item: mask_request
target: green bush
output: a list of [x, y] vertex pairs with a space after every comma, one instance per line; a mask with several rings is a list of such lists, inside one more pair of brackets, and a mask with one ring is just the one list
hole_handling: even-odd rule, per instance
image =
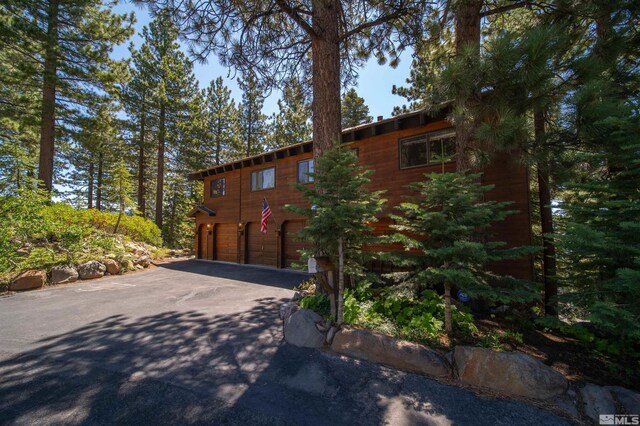
[[302, 298], [299, 302], [299, 306], [303, 308], [312, 310], [321, 315], [325, 317], [330, 316], [330, 303], [329, 299], [325, 294], [321, 293], [316, 293], [316, 294], [307, 296]]
[[[426, 343], [432, 341], [444, 332], [444, 303], [441, 296], [431, 290], [425, 290], [417, 298], [411, 290], [392, 287], [379, 290], [373, 290], [368, 282], [358, 284], [354, 290], [347, 290], [345, 294], [344, 317], [345, 323], [368, 328], [387, 334], [410, 340]], [[470, 335], [477, 332], [473, 317], [470, 313], [460, 310], [454, 305], [451, 310], [455, 330], [463, 334]]]
[[[59, 264], [72, 264], [101, 257], [107, 254], [113, 254], [117, 258], [123, 256], [125, 251], [121, 241], [123, 237], [136, 241], [156, 245], [161, 245], [160, 231], [154, 223], [137, 216], [124, 216], [121, 221], [117, 237], [113, 232], [118, 215], [114, 213], [102, 212], [95, 210], [77, 210], [65, 203], [51, 203], [45, 195], [38, 191], [23, 189], [18, 196], [0, 196], [0, 276], [28, 269], [46, 269]], [[21, 253], [17, 252], [20, 248], [27, 250]]]
[[[162, 246], [162, 241], [161, 230], [156, 226], [154, 222], [139, 216], [130, 216], [124, 215], [121, 220], [117, 234], [125, 235], [136, 241], [140, 241], [155, 246]], [[102, 212], [94, 209], [82, 211], [86, 216], [88, 223], [94, 228], [108, 232], [112, 232], [115, 226], [118, 216], [116, 213]]]

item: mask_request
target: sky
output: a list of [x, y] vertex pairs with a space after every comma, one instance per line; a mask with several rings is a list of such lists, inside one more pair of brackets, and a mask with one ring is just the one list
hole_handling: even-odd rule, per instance
[[[369, 61], [359, 72], [358, 85], [355, 87], [359, 95], [365, 99], [365, 103], [369, 108], [371, 116], [375, 119], [379, 116], [389, 118], [394, 107], [406, 103], [404, 98], [391, 94], [393, 85], [401, 86], [406, 85], [406, 80], [409, 75], [411, 62], [410, 52], [406, 50], [401, 57], [399, 65], [394, 69], [387, 65], [380, 66], [374, 59]], [[236, 102], [240, 101], [242, 94], [235, 81], [229, 78], [235, 74], [225, 67], [221, 66], [217, 58], [212, 55], [206, 64], [194, 63], [194, 73], [200, 84], [201, 89], [207, 87], [211, 81], [219, 76], [223, 77], [225, 83], [231, 90]], [[138, 47], [141, 43], [141, 38], [139, 34], [144, 26], [148, 24], [151, 18], [145, 7], [133, 5], [125, 0], [121, 0], [119, 4], [112, 10], [117, 13], [126, 13], [134, 11], [137, 21], [135, 25], [136, 33], [131, 41]], [[271, 95], [265, 100], [263, 112], [268, 115], [277, 112], [277, 101], [280, 96], [280, 91], [273, 91]], [[128, 47], [129, 43], [115, 47], [112, 55], [113, 59], [129, 58]]]

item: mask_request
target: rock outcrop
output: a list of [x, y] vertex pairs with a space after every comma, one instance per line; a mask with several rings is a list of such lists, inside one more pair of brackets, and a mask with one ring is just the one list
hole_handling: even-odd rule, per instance
[[523, 353], [516, 352], [508, 353], [497, 352], [485, 348], [462, 346], [457, 346], [454, 350], [454, 360], [456, 372], [460, 381], [471, 386], [486, 388], [508, 395], [544, 400], [563, 394], [569, 385], [564, 376], [537, 360]]
[[106, 270], [106, 266], [100, 262], [93, 260], [79, 265], [78, 269], [79, 277], [83, 280], [99, 278], [105, 275]]
[[323, 321], [322, 316], [308, 309], [299, 309], [291, 314], [284, 322], [284, 337], [287, 342], [296, 346], [313, 348], [322, 347], [326, 337], [316, 328], [316, 324]]
[[74, 268], [70, 266], [54, 266], [51, 271], [51, 284], [58, 284], [71, 283], [77, 281], [79, 276], [78, 271]]
[[27, 270], [29, 271], [24, 271], [15, 276], [11, 281], [9, 287], [9, 291], [19, 291], [30, 290], [39, 288], [43, 287], [46, 282], [47, 278], [45, 271], [35, 270]]
[[107, 274], [108, 273], [112, 275], [119, 275], [121, 272], [121, 267], [119, 263], [115, 260], [111, 259], [106, 259], [102, 262], [105, 266]]
[[419, 373], [442, 378], [451, 376], [451, 368], [449, 363], [437, 352], [425, 346], [419, 344], [397, 340], [389, 336], [379, 334], [364, 330], [352, 329], [345, 328], [338, 331], [333, 339], [331, 349], [338, 353]]

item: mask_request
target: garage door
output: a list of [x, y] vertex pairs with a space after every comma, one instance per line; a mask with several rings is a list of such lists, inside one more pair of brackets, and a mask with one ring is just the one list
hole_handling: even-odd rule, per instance
[[283, 228], [284, 238], [284, 246], [283, 250], [284, 256], [284, 267], [291, 267], [293, 263], [298, 263], [301, 257], [299, 251], [300, 250], [309, 246], [309, 243], [305, 242], [301, 242], [297, 240], [297, 235], [305, 226], [305, 221], [286, 221]]
[[215, 250], [216, 260], [232, 262], [237, 262], [237, 238], [236, 223], [230, 224], [215, 224]]
[[253, 222], [248, 224], [246, 228], [247, 248], [246, 252], [247, 256], [246, 263], [272, 266], [277, 267], [277, 237], [275, 233], [275, 226], [269, 226], [268, 232], [264, 234], [260, 232], [260, 222]]

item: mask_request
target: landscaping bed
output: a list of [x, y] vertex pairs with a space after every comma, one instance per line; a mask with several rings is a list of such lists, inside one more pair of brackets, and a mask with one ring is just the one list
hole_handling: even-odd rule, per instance
[[[572, 382], [589, 382], [601, 385], [620, 386], [640, 390], [640, 358], [632, 347], [622, 353], [618, 342], [609, 342], [587, 323], [550, 323], [536, 318], [531, 308], [523, 307], [519, 310], [502, 306], [492, 309], [488, 315], [474, 315], [470, 308], [459, 302], [453, 303], [454, 335], [451, 339], [445, 335], [443, 329], [444, 306], [439, 295], [431, 291], [424, 292], [420, 301], [410, 297], [398, 296], [398, 290], [373, 289], [366, 285], [357, 289], [346, 291], [344, 319], [348, 326], [391, 336], [397, 339], [423, 344], [444, 354], [450, 351], [457, 345], [483, 347], [502, 352], [520, 352], [528, 355], [551, 367]], [[297, 302], [301, 307], [311, 309], [326, 317], [330, 317], [328, 297], [316, 293], [312, 280], [296, 288], [302, 298]]]

